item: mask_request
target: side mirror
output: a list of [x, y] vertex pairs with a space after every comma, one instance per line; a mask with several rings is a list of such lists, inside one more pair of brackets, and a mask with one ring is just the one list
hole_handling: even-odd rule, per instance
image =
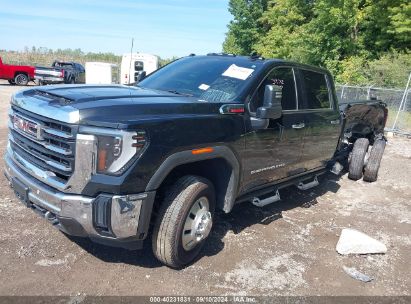
[[142, 72], [138, 74], [136, 83], [138, 83], [143, 80], [146, 76], [146, 71], [142, 71]]
[[260, 119], [279, 119], [282, 115], [282, 108], [281, 104], [282, 94], [282, 87], [274, 85], [266, 85], [265, 88], [264, 95], [263, 106], [258, 108], [256, 113], [256, 117]]

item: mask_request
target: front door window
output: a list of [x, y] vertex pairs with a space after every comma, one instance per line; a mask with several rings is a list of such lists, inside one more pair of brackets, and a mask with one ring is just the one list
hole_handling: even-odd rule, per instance
[[294, 73], [292, 68], [286, 67], [281, 68], [277, 68], [270, 72], [266, 78], [260, 86], [250, 104], [250, 112], [255, 113], [258, 107], [263, 106], [263, 102], [265, 87], [267, 85], [274, 85], [278, 86], [282, 88], [282, 99], [281, 101], [283, 110], [295, 110], [298, 108], [296, 92]]

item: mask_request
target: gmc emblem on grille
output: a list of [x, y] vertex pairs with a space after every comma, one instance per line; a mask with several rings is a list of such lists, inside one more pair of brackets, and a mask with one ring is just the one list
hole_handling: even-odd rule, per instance
[[39, 140], [42, 140], [41, 129], [41, 125], [37, 123], [30, 121], [16, 115], [13, 115], [12, 119], [14, 128], [26, 134]]

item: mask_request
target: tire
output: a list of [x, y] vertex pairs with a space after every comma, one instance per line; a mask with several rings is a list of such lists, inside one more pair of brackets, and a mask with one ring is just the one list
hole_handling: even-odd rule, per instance
[[368, 159], [367, 165], [365, 167], [364, 173], [363, 180], [367, 182], [374, 182], [376, 181], [378, 177], [378, 173], [380, 166], [381, 160], [385, 149], [386, 143], [387, 142], [383, 139], [377, 139], [379, 140], [375, 140], [374, 144], [372, 147], [369, 158]]
[[20, 73], [15, 76], [14, 81], [17, 85], [22, 86], [26, 86], [28, 84], [29, 80], [28, 76], [26, 74]]
[[355, 141], [351, 156], [351, 159], [349, 165], [349, 173], [348, 177], [353, 180], [358, 180], [362, 178], [363, 174], [365, 157], [369, 146], [369, 140], [366, 138], [360, 138]]
[[9, 79], [8, 81], [10, 85], [15, 85], [16, 84], [14, 80]]
[[[164, 200], [161, 206], [154, 226], [152, 242], [152, 246], [153, 252], [157, 259], [166, 265], [173, 268], [180, 268], [189, 264], [198, 256], [210, 232], [214, 215], [215, 201], [215, 194], [213, 185], [207, 179], [196, 176], [189, 175], [181, 178], [171, 187]], [[194, 227], [202, 227], [205, 231], [190, 229]], [[198, 235], [193, 232], [198, 231]], [[199, 235], [199, 239], [195, 237]]]

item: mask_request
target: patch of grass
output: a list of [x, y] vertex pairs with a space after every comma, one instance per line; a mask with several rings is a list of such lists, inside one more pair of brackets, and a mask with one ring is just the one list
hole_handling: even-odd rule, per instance
[[[407, 111], [400, 111], [400, 113], [397, 122], [396, 128], [407, 132], [411, 132], [411, 112]], [[392, 128], [393, 125], [397, 114], [399, 109], [389, 108], [389, 112], [387, 121], [386, 126], [388, 128]]]

